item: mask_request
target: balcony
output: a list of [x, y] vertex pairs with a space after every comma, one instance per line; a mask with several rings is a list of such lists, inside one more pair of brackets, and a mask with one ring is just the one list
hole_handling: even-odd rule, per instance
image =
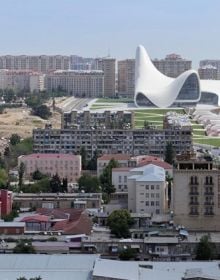
[[199, 205], [199, 202], [197, 201], [191, 201], [190, 200], [189, 205]]
[[205, 190], [204, 195], [213, 196], [214, 194], [214, 192], [212, 191], [206, 191]]
[[213, 216], [214, 214], [214, 212], [205, 212], [204, 215], [207, 216]]
[[205, 182], [204, 185], [207, 186], [213, 186], [214, 185], [213, 182]]
[[200, 184], [196, 181], [192, 182], [190, 180], [189, 185], [192, 186], [198, 186]]
[[189, 195], [199, 195], [199, 192], [197, 191], [191, 191], [190, 190]]
[[204, 205], [214, 205], [214, 202], [212, 201], [206, 201], [205, 200]]
[[198, 216], [199, 214], [199, 212], [190, 212], [189, 215], [192, 216]]

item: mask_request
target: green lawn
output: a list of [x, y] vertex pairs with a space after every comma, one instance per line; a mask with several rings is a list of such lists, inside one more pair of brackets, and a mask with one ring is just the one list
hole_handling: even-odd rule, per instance
[[196, 143], [210, 145], [218, 147], [220, 147], [220, 140], [219, 138], [215, 138], [205, 137], [202, 139], [194, 138], [193, 136], [193, 142]]
[[201, 136], [205, 136], [206, 135], [205, 130], [194, 130], [193, 128], [193, 136], [198, 136], [196, 135]]
[[154, 108], [156, 109], [144, 109], [142, 110], [138, 109], [133, 111], [136, 113], [144, 113], [153, 114], [151, 113], [156, 114], [161, 114], [163, 115], [170, 111], [184, 114], [185, 113], [183, 109], [182, 108], [180, 109], [160, 109]]

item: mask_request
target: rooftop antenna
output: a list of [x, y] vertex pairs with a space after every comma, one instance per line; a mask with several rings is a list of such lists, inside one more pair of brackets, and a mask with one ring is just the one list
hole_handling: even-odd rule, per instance
[[110, 52], [110, 48], [108, 48], [108, 50], [107, 57], [110, 58], [111, 56]]

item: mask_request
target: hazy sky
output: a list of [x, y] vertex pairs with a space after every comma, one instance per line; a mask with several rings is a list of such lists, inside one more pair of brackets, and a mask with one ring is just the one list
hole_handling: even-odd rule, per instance
[[220, 0], [0, 0], [0, 54], [76, 54], [84, 56], [105, 56], [110, 52], [111, 56], [121, 59], [134, 57], [136, 46], [140, 44], [144, 45], [152, 58], [161, 58], [169, 53], [176, 52], [187, 58], [192, 59], [195, 65], [203, 58], [220, 58]]

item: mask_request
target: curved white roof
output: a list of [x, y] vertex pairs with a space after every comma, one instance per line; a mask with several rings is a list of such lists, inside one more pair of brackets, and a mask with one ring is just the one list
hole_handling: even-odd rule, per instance
[[[138, 94], [142, 94], [149, 99], [152, 103], [158, 107], [168, 107], [172, 105], [177, 98], [179, 93], [188, 77], [192, 74], [195, 74], [197, 78], [200, 92], [199, 98], [195, 100], [182, 100], [182, 102], [198, 102], [201, 96], [201, 91], [209, 92], [214, 93], [218, 95], [220, 100], [220, 81], [206, 80], [200, 80], [197, 71], [191, 70], [186, 71], [174, 79], [166, 76], [157, 70], [153, 64], [144, 47], [140, 45], [137, 49], [136, 53], [135, 80], [135, 94], [134, 101], [137, 107], [137, 98]], [[181, 102], [179, 99], [178, 102]]]

